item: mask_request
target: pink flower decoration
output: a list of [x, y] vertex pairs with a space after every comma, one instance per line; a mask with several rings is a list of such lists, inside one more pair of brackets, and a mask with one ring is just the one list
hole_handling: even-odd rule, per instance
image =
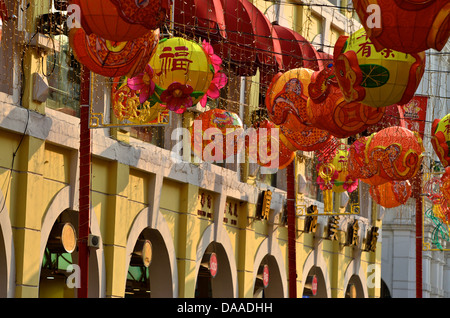
[[193, 91], [193, 89], [190, 85], [178, 83], [179, 82], [175, 82], [170, 84], [168, 88], [162, 93], [160, 98], [162, 102], [163, 106], [164, 106], [170, 110], [180, 114], [184, 112], [187, 108], [191, 107], [193, 103], [191, 95]]
[[202, 47], [204, 50], [208, 55], [210, 59], [214, 69], [214, 72], [217, 73], [221, 68], [222, 60], [218, 55], [214, 54], [214, 50], [212, 46], [207, 41], [203, 40], [202, 45]]
[[213, 99], [217, 99], [220, 95], [220, 89], [224, 87], [226, 85], [227, 81], [227, 77], [224, 73], [218, 72], [219, 73], [215, 73], [207, 92], [203, 95], [202, 99], [199, 101], [203, 108], [204, 107], [205, 107], [207, 102], [207, 98], [209, 97]]
[[354, 180], [349, 176], [347, 175], [346, 179], [343, 185], [343, 189], [344, 189], [349, 193], [353, 192], [358, 186], [358, 179]]
[[150, 65], [147, 64], [143, 72], [134, 77], [127, 80], [127, 84], [129, 88], [135, 91], [139, 91], [139, 101], [142, 105], [148, 98], [148, 97], [152, 95], [155, 89], [155, 84], [152, 80], [153, 76], [153, 70]]

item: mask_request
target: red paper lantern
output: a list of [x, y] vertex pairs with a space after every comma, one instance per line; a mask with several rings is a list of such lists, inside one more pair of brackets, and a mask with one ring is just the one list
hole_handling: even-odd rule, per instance
[[268, 112], [269, 119], [280, 127], [282, 133], [288, 142], [287, 146], [291, 149], [306, 151], [313, 151], [322, 147], [331, 137], [330, 132], [312, 127], [307, 113], [308, 87], [313, 71], [305, 68], [299, 68], [290, 70], [284, 73], [280, 73], [275, 76], [268, 88], [265, 101]]
[[[357, 13], [375, 48], [379, 51], [385, 48], [407, 53], [416, 53], [424, 51], [431, 48], [441, 51], [450, 36], [450, 2], [446, 0], [356, 0], [353, 3]], [[374, 13], [373, 8], [368, 10], [368, 5], [375, 5], [377, 9]]]
[[116, 6], [121, 17], [126, 21], [132, 24], [139, 24], [150, 30], [157, 29], [163, 24], [170, 9], [171, 0], [138, 0], [140, 1], [132, 0], [110, 0]]
[[242, 135], [243, 131], [243, 125], [241, 120], [237, 114], [223, 109], [212, 109], [200, 114], [196, 117], [191, 128], [191, 142], [193, 150], [196, 156], [207, 162], [223, 162], [226, 158], [237, 154], [244, 143], [239, 143], [238, 140]]
[[422, 161], [424, 148], [419, 134], [402, 127], [395, 126], [386, 128], [372, 135], [368, 139], [365, 154], [366, 162], [374, 166], [375, 174], [385, 179], [398, 181], [411, 179], [416, 175], [420, 168]]
[[69, 43], [73, 50], [74, 55], [79, 62], [87, 67], [90, 71], [106, 77], [115, 77], [126, 76], [131, 77], [143, 71], [154, 52], [159, 40], [159, 29], [147, 33], [143, 37], [127, 42], [113, 42], [102, 38], [94, 34], [87, 35], [82, 28], [76, 29], [70, 29], [69, 36]]
[[346, 102], [342, 93], [334, 77], [334, 71], [332, 66], [321, 71], [313, 73], [311, 82], [308, 87], [310, 96], [307, 103], [307, 111], [311, 124], [315, 127], [320, 129], [329, 131], [334, 136], [340, 138], [346, 138], [361, 132], [382, 119], [385, 111], [384, 107], [378, 108], [370, 107], [359, 102]]
[[[255, 124], [256, 141], [255, 143], [250, 134], [246, 140], [246, 149], [248, 153], [249, 159], [265, 167], [283, 169], [289, 165], [295, 158], [295, 152], [291, 150], [282, 142], [284, 136], [280, 136], [281, 132], [279, 131], [279, 135], [277, 139], [272, 133], [272, 129], [279, 129], [275, 124], [267, 120]], [[272, 148], [278, 148], [278, 154], [272, 154]], [[277, 160], [277, 163], [273, 162]]]
[[369, 192], [372, 198], [377, 204], [382, 206], [386, 208], [393, 208], [405, 204], [410, 197], [412, 192], [412, 188], [410, 182], [406, 180], [404, 181], [392, 181], [382, 184], [383, 185], [372, 186], [369, 188]]
[[111, 0], [71, 0], [71, 2], [78, 5], [81, 11], [81, 24], [86, 33], [89, 34], [93, 33], [102, 38], [112, 41], [124, 42], [133, 40], [143, 36], [151, 30], [140, 24], [132, 24], [123, 19], [118, 9]]

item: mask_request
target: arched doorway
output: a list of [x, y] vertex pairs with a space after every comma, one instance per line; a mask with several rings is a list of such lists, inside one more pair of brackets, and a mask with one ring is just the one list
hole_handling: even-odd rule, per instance
[[347, 285], [347, 286], [345, 294], [345, 298], [364, 298], [364, 295], [363, 286], [359, 276], [355, 275], [352, 275]]
[[304, 298], [328, 298], [327, 291], [327, 287], [325, 282], [325, 278], [321, 268], [317, 266], [312, 266], [307, 275], [304, 286], [303, 295]]
[[77, 243], [77, 212], [66, 210], [60, 214], [54, 223], [48, 237], [41, 265], [39, 289], [39, 298], [72, 298], [76, 297], [76, 282], [71, 281], [74, 285], [68, 284], [68, 278], [72, 275], [72, 271], [69, 266], [77, 263], [77, 253], [76, 249]]
[[3, 232], [1, 226], [0, 227], [0, 298], [5, 298], [7, 297], [8, 285], [7, 276], [8, 278], [7, 263], [6, 254], [4, 242]]
[[216, 242], [211, 242], [207, 247], [204, 253], [199, 267], [196, 284], [195, 293], [195, 298], [228, 298], [233, 297], [233, 283], [229, 261], [225, 250], [221, 244]]
[[262, 260], [258, 268], [258, 271], [256, 276], [253, 294], [253, 298], [282, 298], [284, 297], [282, 281], [279, 268], [277, 263], [275, 257], [271, 255], [266, 255]]
[[173, 297], [171, 267], [167, 248], [163, 238], [158, 230], [149, 228], [145, 228], [140, 234], [135, 244], [130, 260], [127, 275], [125, 294], [125, 298], [166, 298]]

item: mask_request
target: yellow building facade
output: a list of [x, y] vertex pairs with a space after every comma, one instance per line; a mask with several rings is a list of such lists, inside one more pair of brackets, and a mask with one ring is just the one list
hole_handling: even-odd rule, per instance
[[[235, 298], [272, 297], [289, 297], [288, 279], [289, 263], [283, 170], [276, 175], [277, 186], [273, 186], [250, 173], [247, 166], [240, 170], [208, 163], [177, 162], [172, 159], [171, 144], [166, 137], [164, 148], [134, 137], [129, 129], [91, 129], [92, 145], [90, 232], [100, 241], [89, 248], [89, 297], [214, 297]], [[70, 253], [53, 247], [74, 237], [55, 232], [59, 225], [69, 223], [78, 231], [80, 118], [53, 106], [54, 97], [40, 103], [33, 94], [34, 74], [48, 73], [49, 44], [35, 45], [28, 40], [33, 33], [36, 17], [50, 10], [45, 4], [33, 5], [24, 13], [19, 13], [21, 5], [8, 3], [8, 8], [19, 16], [4, 25], [1, 43], [1, 62], [5, 80], [0, 84], [0, 205], [0, 296], [22, 298], [53, 297], [77, 297], [77, 248]], [[382, 227], [375, 210], [351, 215], [341, 215], [336, 236], [329, 238], [330, 215], [319, 215], [314, 219], [317, 225], [311, 229], [307, 225], [307, 217], [299, 212], [301, 208], [316, 204], [323, 212], [323, 203], [298, 191], [296, 227], [296, 278], [297, 297], [380, 297], [380, 285], [381, 242], [370, 238], [371, 229]], [[97, 107], [109, 108], [108, 87], [104, 78], [93, 76], [92, 94]], [[294, 19], [303, 13], [303, 20], [312, 19], [302, 6], [284, 5], [282, 17]], [[150, 263], [148, 267], [135, 263], [139, 242], [147, 242]], [[260, 208], [262, 192], [271, 190], [270, 212], [267, 218], [261, 218]], [[186, 124], [194, 116], [189, 112], [183, 116], [173, 115], [171, 125]], [[296, 156], [296, 174], [306, 174], [305, 155]], [[252, 93], [259, 88], [248, 84], [257, 82], [257, 78], [248, 78], [246, 102], [256, 98]], [[355, 222], [359, 224], [355, 231], [355, 240], [349, 243], [348, 238]], [[331, 41], [340, 30], [334, 25], [327, 35]], [[261, 1], [260, 10], [266, 10], [268, 5]], [[310, 285], [314, 276], [316, 287]]]

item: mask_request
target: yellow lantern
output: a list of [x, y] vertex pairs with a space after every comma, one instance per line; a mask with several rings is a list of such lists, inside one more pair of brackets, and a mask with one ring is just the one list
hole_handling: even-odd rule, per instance
[[336, 154], [331, 162], [335, 168], [338, 174], [336, 179], [334, 179], [333, 191], [336, 192], [343, 192], [345, 191], [344, 186], [348, 173], [347, 167], [348, 157], [348, 151], [346, 150], [338, 149], [336, 153]]
[[198, 43], [178, 37], [168, 39], [164, 39], [160, 41], [155, 53], [150, 60], [149, 64], [153, 71], [153, 76], [152, 80], [155, 84], [155, 94], [161, 100], [161, 104], [167, 108], [178, 113], [183, 113], [186, 109], [198, 103], [208, 90], [215, 75], [214, 67], [208, 54]]
[[425, 56], [424, 52], [408, 54], [396, 51], [386, 48], [378, 52], [375, 49], [364, 29], [361, 29], [350, 36], [341, 36], [335, 44], [334, 53], [334, 58], [335, 74], [340, 88], [347, 102], [357, 101], [369, 106], [376, 107], [383, 107], [395, 104], [403, 105], [411, 100], [421, 80], [425, 66]]
[[434, 149], [444, 168], [450, 166], [450, 114], [448, 114], [441, 119], [436, 119], [433, 121], [431, 133], [431, 142]]

